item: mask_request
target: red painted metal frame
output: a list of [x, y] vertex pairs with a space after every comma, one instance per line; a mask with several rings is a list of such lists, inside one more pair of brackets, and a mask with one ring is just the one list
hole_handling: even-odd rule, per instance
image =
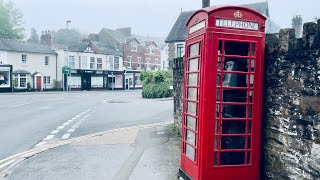
[[[261, 125], [263, 72], [264, 62], [263, 62], [265, 43], [265, 22], [266, 18], [262, 15], [252, 10], [246, 8], [233, 6], [225, 7], [216, 7], [206, 8], [198, 11], [192, 16], [188, 22], [187, 33], [190, 27], [202, 21], [205, 21], [206, 27], [187, 35], [185, 55], [184, 92], [183, 106], [182, 131], [181, 169], [194, 180], [202, 180], [221, 179], [225, 180], [232, 179], [245, 179], [254, 180], [259, 179], [260, 157]], [[225, 73], [222, 67], [219, 71], [216, 64], [219, 56], [223, 61], [225, 57], [232, 58], [243, 58], [248, 60], [248, 66], [251, 67], [251, 59], [254, 59], [254, 72], [250, 72], [249, 68], [248, 72], [234, 71], [233, 74], [243, 74], [247, 75], [248, 87], [222, 87], [222, 75], [220, 79], [221, 86], [217, 86], [216, 79], [217, 75]], [[233, 13], [239, 9], [243, 14], [241, 21], [259, 22], [260, 31], [215, 27], [216, 18], [221, 18], [235, 20], [240, 20], [233, 16]], [[233, 41], [250, 43], [249, 56], [226, 55], [222, 52], [218, 55], [218, 48], [219, 40], [226, 41]], [[245, 152], [245, 159], [244, 165], [214, 166], [214, 152]], [[232, 137], [246, 137], [245, 142], [245, 149], [220, 150], [214, 150], [214, 140], [216, 136], [223, 137], [227, 136]], [[216, 123], [217, 120], [221, 123], [223, 121], [246, 121], [245, 133], [239, 134], [222, 134], [220, 127], [218, 134], [215, 134]], [[246, 118], [223, 118], [221, 114], [222, 105], [232, 105], [242, 105], [246, 107]], [[247, 102], [222, 102], [222, 91], [227, 89], [232, 90], [247, 90]], [[189, 60], [194, 58], [189, 57], [190, 52], [189, 47], [198, 42], [200, 43], [200, 54], [195, 58], [199, 58], [199, 71], [192, 72], [188, 72]], [[198, 86], [187, 86], [187, 73], [198, 73]], [[196, 149], [195, 158], [195, 162], [185, 155], [185, 145], [187, 144]], [[186, 102], [194, 102], [198, 104], [197, 109], [197, 115], [193, 116], [186, 111], [187, 107]], [[197, 101], [192, 101], [187, 99], [188, 88], [197, 88], [198, 97]], [[186, 141], [186, 129], [196, 134], [196, 143], [194, 146]], [[187, 127], [186, 120], [186, 115], [196, 118], [196, 130]], [[256, 43], [256, 56], [252, 56], [252, 43]], [[217, 118], [215, 110], [218, 103], [220, 110], [220, 116]], [[250, 87], [251, 74], [254, 74], [254, 86]], [[220, 89], [220, 102], [216, 100], [217, 89]], [[251, 160], [247, 166], [247, 155], [251, 151]], [[247, 145], [249, 136], [251, 136], [251, 146], [249, 150]], [[249, 106], [252, 106], [252, 117], [248, 117], [249, 110]], [[251, 123], [251, 133], [248, 132], [249, 120]], [[250, 102], [250, 92], [252, 91], [253, 98]], [[218, 147], [221, 147], [219, 140]]]

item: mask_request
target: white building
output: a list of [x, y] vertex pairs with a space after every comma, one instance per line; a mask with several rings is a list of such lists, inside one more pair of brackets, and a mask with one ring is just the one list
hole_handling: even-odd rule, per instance
[[166, 45], [161, 48], [161, 69], [164, 70], [168, 70], [169, 68], [169, 48], [167, 43]]
[[31, 89], [42, 90], [54, 88], [54, 82], [57, 78], [57, 55], [54, 50], [47, 46], [34, 43], [27, 42], [15, 40], [0, 39], [0, 64], [9, 64], [13, 66], [13, 84], [15, 89], [23, 90], [29, 88]]
[[[58, 79], [62, 81], [65, 89], [70, 88], [73, 90], [80, 90], [103, 89], [122, 89], [124, 86], [123, 63], [122, 54], [110, 48], [105, 44], [95, 44], [89, 41], [85, 41], [85, 42], [68, 46], [67, 50], [57, 50], [58, 56], [58, 63], [57, 67], [58, 71]], [[66, 67], [70, 69], [70, 74], [63, 74], [62, 69]]]

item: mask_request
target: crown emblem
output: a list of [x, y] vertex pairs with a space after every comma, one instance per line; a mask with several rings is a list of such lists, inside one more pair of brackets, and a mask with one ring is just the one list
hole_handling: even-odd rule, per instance
[[235, 18], [239, 18], [239, 19], [243, 17], [243, 15], [239, 10], [235, 12], [234, 15]]

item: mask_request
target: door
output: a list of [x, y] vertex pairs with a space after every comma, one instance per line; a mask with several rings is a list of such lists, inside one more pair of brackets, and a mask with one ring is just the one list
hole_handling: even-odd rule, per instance
[[129, 89], [129, 79], [127, 77], [125, 80], [125, 88], [128, 89]]
[[89, 74], [83, 74], [82, 77], [82, 90], [90, 90], [91, 88], [91, 75]]
[[42, 88], [41, 80], [42, 80], [41, 76], [36, 76], [36, 88], [37, 90], [41, 90]]
[[262, 38], [258, 38], [239, 36], [215, 35], [212, 42], [217, 45], [213, 47], [215, 53], [214, 58], [214, 62], [212, 69], [217, 69], [209, 73], [214, 77], [211, 94], [215, 96], [211, 107], [215, 107], [215, 110], [212, 123], [214, 127], [211, 131], [210, 136], [211, 142], [209, 143], [208, 174], [209, 179], [217, 178], [228, 180], [237, 178], [255, 180], [259, 179], [260, 143], [261, 105], [261, 96], [262, 77], [261, 73], [262, 57], [261, 44]]
[[201, 80], [200, 75], [201, 70], [200, 67], [202, 63], [203, 52], [203, 36], [200, 36], [187, 42], [186, 49], [185, 61], [184, 88], [183, 108], [182, 133], [182, 142], [181, 163], [181, 167], [183, 171], [191, 177], [195, 179], [199, 176], [199, 172], [200, 156], [200, 138], [199, 136], [201, 119], [200, 110], [200, 84]]

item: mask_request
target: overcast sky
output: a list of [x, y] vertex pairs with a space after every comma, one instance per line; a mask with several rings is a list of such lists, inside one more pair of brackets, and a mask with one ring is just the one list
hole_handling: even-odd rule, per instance
[[[121, 27], [126, 27], [131, 26], [134, 34], [162, 37], [166, 37], [178, 16], [181, 10], [195, 10], [201, 8], [202, 0], [12, 0], [23, 13], [24, 15], [25, 26], [27, 30], [34, 26], [38, 31], [45, 30], [54, 30], [66, 27], [65, 20], [71, 20], [70, 28], [75, 28], [86, 33], [98, 33], [100, 29], [104, 27], [113, 29]], [[294, 15], [301, 14], [305, 21], [313, 21], [315, 17], [320, 17], [319, 6], [320, 0], [269, 0], [269, 5], [271, 17], [276, 23], [282, 27], [291, 27], [291, 20]], [[247, 3], [260, 2], [264, 0], [211, 0], [211, 5], [231, 4], [235, 5]]]

